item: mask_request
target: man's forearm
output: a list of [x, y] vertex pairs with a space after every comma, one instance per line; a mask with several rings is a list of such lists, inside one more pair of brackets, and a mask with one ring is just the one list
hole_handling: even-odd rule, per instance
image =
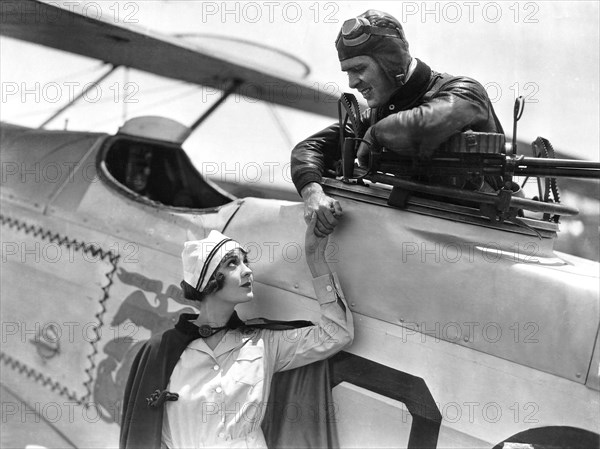
[[339, 159], [339, 126], [335, 124], [318, 132], [296, 145], [292, 151], [291, 156], [291, 173], [292, 179], [297, 190], [300, 194], [305, 186], [313, 182], [320, 183], [325, 170], [332, 167], [332, 161]]
[[381, 120], [374, 125], [372, 131], [379, 144], [393, 151], [412, 153], [419, 150], [423, 151], [434, 150], [451, 136], [467, 128], [474, 129], [485, 129], [489, 118], [488, 104], [484, 89], [478, 83], [468, 80], [457, 80], [438, 92], [432, 99], [414, 108], [391, 115]]

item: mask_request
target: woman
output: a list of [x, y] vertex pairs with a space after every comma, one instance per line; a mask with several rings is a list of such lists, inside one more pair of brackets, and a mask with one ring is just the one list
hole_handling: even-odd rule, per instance
[[253, 275], [241, 244], [213, 230], [205, 240], [186, 242], [182, 255], [184, 274], [182, 285], [186, 298], [198, 301], [199, 315], [183, 314], [175, 328], [153, 338], [141, 349], [133, 363], [125, 393], [121, 439], [121, 448], [142, 447], [194, 448], [201, 447], [267, 447], [261, 424], [264, 418], [273, 374], [294, 369], [330, 357], [353, 340], [352, 317], [343, 297], [335, 274], [331, 273], [325, 258], [326, 237], [317, 237], [314, 232], [316, 218], [314, 214], [305, 236], [305, 258], [312, 274], [316, 295], [320, 304], [321, 318], [318, 324], [293, 322], [294, 326], [261, 322], [243, 323], [234, 311], [236, 305], [253, 300]]

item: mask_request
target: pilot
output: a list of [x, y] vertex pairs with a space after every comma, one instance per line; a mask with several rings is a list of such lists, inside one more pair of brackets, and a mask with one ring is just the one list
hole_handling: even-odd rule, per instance
[[[411, 56], [405, 34], [399, 21], [387, 13], [375, 10], [369, 10], [359, 16], [344, 22], [335, 43], [342, 70], [347, 73], [350, 88], [357, 89], [367, 102], [369, 108], [360, 117], [366, 131], [358, 150], [359, 165], [367, 166], [371, 147], [419, 157], [427, 157], [452, 135], [468, 130], [487, 133], [503, 132], [483, 85], [472, 79], [433, 71], [426, 63]], [[319, 236], [333, 232], [343, 211], [339, 202], [326, 195], [321, 185], [322, 176], [339, 174], [340, 147], [339, 127], [336, 123], [297, 144], [291, 153], [291, 172], [293, 181], [305, 204], [305, 220], [316, 211], [318, 220], [315, 230]], [[491, 185], [491, 190], [497, 190], [501, 185]]]
[[152, 162], [152, 150], [141, 145], [132, 145], [129, 149], [129, 155], [126, 167], [125, 180], [126, 186], [138, 194], [153, 199], [149, 192], [149, 180], [151, 172]]
[[[161, 164], [154, 163], [153, 168], [153, 154], [152, 149], [141, 144], [130, 145], [125, 174], [125, 183], [127, 187], [139, 195], [143, 196], [151, 200], [172, 206], [183, 207], [193, 207], [195, 203], [193, 198], [187, 190], [181, 187], [181, 180], [176, 178], [181, 175], [170, 166], [168, 162], [163, 160]], [[162, 176], [156, 168], [156, 165], [163, 165]], [[151, 175], [157, 179], [151, 184]]]
[[[297, 420], [284, 419], [284, 413], [270, 410], [266, 405], [279, 404], [286, 395], [297, 395], [293, 401], [309, 401], [311, 407], [317, 407], [314, 397], [327, 389], [331, 405], [331, 393], [325, 371], [319, 377], [321, 384], [305, 385], [315, 365], [327, 368], [327, 362], [314, 363], [330, 357], [353, 340], [352, 317], [335, 274], [331, 273], [325, 258], [326, 237], [317, 237], [314, 231], [316, 214], [307, 227], [305, 240], [306, 260], [313, 277], [313, 283], [321, 313], [319, 322], [315, 325], [309, 322], [270, 322], [263, 320], [241, 321], [234, 309], [238, 305], [252, 301], [254, 294], [253, 273], [249, 266], [246, 253], [239, 243], [214, 230], [203, 240], [186, 242], [182, 254], [184, 278], [182, 285], [186, 298], [197, 302], [199, 314], [182, 314], [175, 328], [154, 337], [141, 349], [132, 365], [124, 397], [120, 447], [127, 448], [267, 447], [267, 441], [274, 446], [296, 446], [301, 440], [303, 446], [314, 447], [326, 446], [331, 431], [315, 427], [314, 416], [305, 412], [307, 429], [297, 429]], [[270, 413], [265, 432], [260, 428], [266, 413]], [[321, 426], [331, 426], [330, 420], [322, 420]]]

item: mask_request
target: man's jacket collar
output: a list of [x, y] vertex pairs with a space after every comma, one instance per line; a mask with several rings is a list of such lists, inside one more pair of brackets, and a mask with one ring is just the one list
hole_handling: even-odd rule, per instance
[[375, 116], [378, 120], [392, 113], [408, 109], [410, 108], [426, 93], [431, 81], [432, 71], [430, 67], [417, 58], [417, 67], [407, 82], [396, 91], [385, 105], [378, 107]]

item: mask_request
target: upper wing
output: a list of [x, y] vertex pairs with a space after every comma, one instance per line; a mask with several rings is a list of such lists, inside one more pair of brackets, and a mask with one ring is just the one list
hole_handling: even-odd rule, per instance
[[31, 0], [23, 0], [18, 2], [2, 2], [2, 24], [0, 34], [10, 37], [98, 59], [116, 65], [122, 65], [170, 78], [219, 89], [223, 89], [233, 81], [241, 82], [236, 91], [249, 97], [331, 117], [337, 117], [337, 97], [330, 93], [315, 89], [302, 82], [262, 71], [239, 62], [196, 48], [190, 42], [141, 29], [89, 18], [53, 5]]

